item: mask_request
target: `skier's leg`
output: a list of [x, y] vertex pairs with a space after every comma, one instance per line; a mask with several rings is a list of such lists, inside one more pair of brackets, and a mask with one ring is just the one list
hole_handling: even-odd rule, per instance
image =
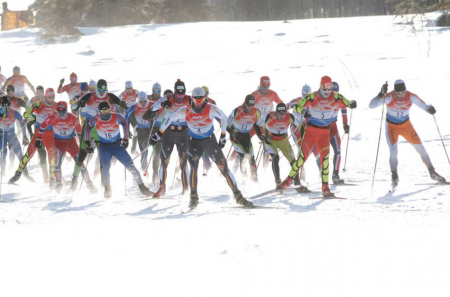
[[188, 149], [189, 151], [188, 156], [188, 160], [191, 168], [190, 173], [189, 183], [191, 194], [192, 195], [196, 195], [197, 193], [198, 179], [198, 173], [199, 161], [203, 153], [203, 149], [202, 146], [201, 141], [189, 140], [188, 145]]

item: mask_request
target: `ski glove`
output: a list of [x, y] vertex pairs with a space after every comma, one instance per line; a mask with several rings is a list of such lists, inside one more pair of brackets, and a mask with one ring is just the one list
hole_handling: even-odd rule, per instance
[[36, 142], [35, 140], [35, 144], [36, 148], [41, 148], [42, 146], [42, 139], [41, 137], [37, 137]]
[[171, 101], [167, 100], [166, 100], [162, 102], [161, 105], [163, 108], [170, 108], [172, 105]]
[[301, 114], [303, 118], [307, 118], [311, 117], [311, 113], [310, 113], [309, 109], [303, 109], [301, 113]]
[[119, 101], [118, 105], [123, 108], [127, 108], [127, 103], [124, 101]]
[[344, 123], [343, 126], [344, 131], [347, 135], [349, 132], [350, 128], [348, 124], [346, 123]]
[[156, 112], [151, 110], [152, 109], [150, 109], [146, 111], [142, 117], [144, 120], [149, 121], [153, 119], [156, 115], [157, 114]]
[[60, 80], [60, 85], [63, 85], [65, 81], [64, 77], [63, 79]]
[[24, 137], [22, 141], [22, 145], [25, 146], [27, 146], [29, 143], [29, 139], [26, 137]]
[[382, 98], [386, 95], [388, 88], [388, 84], [387, 82], [381, 87], [380, 94], [379, 92], [378, 97]]
[[157, 141], [158, 143], [161, 139], [162, 135], [163, 134], [159, 131], [156, 133], [151, 137], [149, 142], [152, 146], [157, 144]]
[[79, 106], [81, 107], [85, 107], [86, 103], [87, 102], [83, 99], [79, 100]]
[[353, 101], [350, 101], [350, 106], [349, 104], [350, 109], [355, 109], [357, 106], [357, 102], [355, 100], [351, 100]]
[[122, 140], [122, 145], [126, 150], [129, 144], [129, 140], [125, 138], [123, 139]]
[[430, 105], [430, 106], [427, 111], [429, 114], [434, 115], [436, 112], [436, 108], [435, 110], [434, 106]]
[[221, 133], [221, 135], [218, 143], [221, 148], [224, 148], [226, 143], [226, 133]]
[[92, 146], [90, 141], [89, 140], [85, 140], [85, 149], [87, 153], [93, 153], [94, 151], [93, 147]]

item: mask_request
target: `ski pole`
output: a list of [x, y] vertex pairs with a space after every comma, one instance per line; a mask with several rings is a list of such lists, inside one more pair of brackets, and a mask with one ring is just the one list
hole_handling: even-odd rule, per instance
[[376, 170], [377, 166], [377, 162], [379, 153], [379, 149], [381, 137], [382, 128], [384, 112], [385, 105], [385, 101], [386, 100], [382, 99], [383, 101], [383, 105], [382, 109], [381, 118], [380, 129], [378, 142], [377, 149], [375, 164], [374, 169], [372, 184], [371, 188], [371, 192], [373, 192], [373, 188], [375, 179]]
[[[5, 162], [5, 166], [3, 166], [3, 161], [4, 163], [3, 156], [4, 156], [3, 147], [1, 151], [0, 162], [0, 167], [1, 171], [0, 178], [0, 201], [3, 199], [1, 194], [2, 194], [3, 175], [5, 174], [3, 171], [5, 167], [6, 170], [6, 159]], [[5, 123], [6, 107], [4, 107], [4, 111], [2, 121], [2, 146], [6, 146], [4, 139], [5, 141]]]
[[450, 165], [450, 160], [446, 150], [445, 143], [444, 145], [443, 139], [441, 135], [440, 130], [439, 128], [434, 114], [433, 115], [434, 121], [435, 121], [438, 132], [443, 146], [445, 153], [447, 157], [447, 159]]
[[126, 176], [126, 168], [124, 165], [124, 186], [125, 196], [127, 196], [127, 191], [126, 178], [127, 174]]
[[[343, 170], [345, 173], [347, 169], [346, 168], [347, 155], [349, 146], [350, 135], [348, 135], [347, 141], [346, 151], [345, 156], [345, 158]], [[350, 112], [350, 119], [349, 124], [351, 125], [349, 125], [351, 128], [352, 116], [352, 109]], [[349, 133], [348, 134], [351, 132], [349, 130]], [[345, 134], [344, 135], [345, 137]]]
[[[302, 152], [302, 148], [306, 133], [308, 125], [306, 123], [305, 127], [302, 137], [302, 138], [299, 148], [299, 159], [301, 156]], [[303, 161], [302, 167], [301, 165], [299, 178], [300, 180], [301, 176], [303, 169], [304, 163]]]

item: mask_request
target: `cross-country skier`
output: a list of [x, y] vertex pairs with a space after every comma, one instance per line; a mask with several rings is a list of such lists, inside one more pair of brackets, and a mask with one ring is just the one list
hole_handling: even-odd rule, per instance
[[[29, 118], [31, 113], [35, 113], [36, 122], [35, 126], [35, 130], [39, 129], [40, 125], [44, 122], [45, 118], [56, 111], [55, 93], [52, 88], [47, 88], [45, 94], [45, 98], [43, 102], [37, 102], [27, 109], [24, 115], [25, 118]], [[54, 160], [53, 161], [54, 153], [54, 144], [53, 133], [50, 131], [45, 131], [42, 137], [43, 143], [47, 151], [48, 162], [50, 166], [49, 172], [50, 176], [50, 187], [53, 188], [55, 184], [54, 170], [53, 166]], [[22, 158], [14, 176], [8, 181], [12, 183], [16, 182], [21, 176], [22, 172], [34, 154], [37, 149], [35, 145], [37, 137], [37, 134], [35, 133], [28, 146], [26, 154]], [[44, 180], [46, 179], [47, 171], [46, 164], [41, 166], [43, 170]]]
[[[126, 107], [122, 107], [119, 109], [121, 114], [125, 116], [126, 116], [127, 113], [129, 108], [137, 103], [137, 100], [139, 91], [133, 88], [133, 84], [132, 81], [126, 81], [125, 84], [125, 89], [119, 96], [120, 99], [126, 103]], [[132, 140], [131, 152], [132, 154], [136, 153], [136, 148], [138, 139], [136, 138], [138, 137], [133, 137]], [[136, 133], [136, 132], [133, 125], [133, 135], [137, 134]]]
[[329, 157], [330, 135], [329, 131], [334, 112], [336, 105], [341, 108], [345, 106], [352, 109], [356, 108], [357, 104], [355, 100], [350, 101], [340, 94], [332, 91], [332, 78], [325, 76], [321, 78], [319, 90], [306, 96], [298, 102], [294, 108], [294, 112], [296, 112], [304, 117], [309, 117], [308, 123], [305, 129], [304, 137], [299, 158], [293, 164], [290, 173], [280, 186], [281, 190], [291, 186], [294, 177], [298, 175], [300, 169], [308, 157], [315, 145], [317, 145], [321, 156], [321, 168], [322, 190], [324, 196], [327, 197], [335, 195], [330, 190], [328, 185], [329, 171]]
[[[275, 178], [276, 188], [280, 190], [281, 178], [280, 179], [279, 157], [278, 152], [281, 151], [291, 165], [295, 160], [295, 155], [289, 142], [288, 133], [289, 126], [299, 127], [302, 122], [292, 114], [289, 113], [285, 104], [280, 102], [276, 107], [275, 111], [270, 112], [260, 119], [255, 127], [255, 130], [259, 139], [264, 142], [264, 148], [270, 155], [272, 159], [272, 168]], [[300, 180], [298, 174], [294, 178], [294, 183], [298, 192], [308, 192], [308, 189], [300, 184]], [[265, 134], [262, 134], [260, 127], [264, 127]]]
[[[93, 153], [93, 149], [90, 134], [93, 129], [97, 131], [99, 142], [99, 150], [102, 166], [102, 177], [105, 188], [104, 197], [106, 198], [110, 198], [112, 194], [110, 179], [110, 172], [111, 160], [113, 156], [119, 160], [132, 175], [138, 185], [139, 189], [143, 195], [148, 196], [153, 194], [144, 184], [137, 169], [134, 165], [130, 156], [126, 150], [128, 143], [128, 138], [129, 134], [128, 129], [128, 125], [124, 117], [118, 113], [111, 112], [111, 107], [109, 103], [105, 101], [98, 103], [99, 113], [89, 120], [86, 130], [85, 145], [86, 151], [89, 153]], [[124, 133], [123, 138], [120, 137], [120, 125], [122, 126]]]
[[87, 93], [77, 102], [77, 108], [83, 108], [81, 112], [81, 117], [87, 120], [83, 122], [82, 131], [82, 135], [80, 141], [80, 151], [77, 162], [76, 161], [71, 183], [71, 190], [76, 190], [78, 183], [78, 178], [80, 173], [80, 169], [87, 155], [85, 144], [93, 140], [97, 142], [99, 141], [95, 126], [90, 133], [90, 139], [85, 136], [88, 124], [87, 123], [98, 114], [98, 107], [101, 102], [108, 102], [112, 104], [116, 104], [122, 107], [126, 107], [126, 103], [122, 101], [115, 95], [108, 92], [107, 83], [104, 79], [100, 79], [97, 83], [95, 90]]
[[438, 181], [440, 183], [444, 183], [447, 181], [436, 172], [431, 162], [430, 158], [423, 145], [419, 136], [415, 130], [409, 118], [409, 110], [413, 104], [432, 115], [436, 114], [436, 109], [431, 105], [427, 105], [420, 97], [406, 89], [405, 82], [400, 79], [395, 81], [393, 91], [387, 93], [388, 87], [387, 83], [383, 85], [379, 94], [371, 100], [369, 107], [373, 109], [380, 106], [385, 102], [387, 107], [386, 120], [386, 137], [390, 152], [390, 156], [389, 161], [392, 174], [392, 187], [395, 188], [399, 182], [398, 171], [397, 173], [398, 161], [397, 156], [398, 152], [398, 148], [397, 144], [399, 136], [401, 136], [412, 145], [414, 149], [418, 152], [422, 160], [429, 172], [431, 179]]
[[[181, 118], [176, 121], [172, 122], [168, 128], [162, 141], [160, 174], [160, 183], [158, 191], [154, 195], [154, 197], [163, 197], [166, 191], [167, 169], [172, 151], [174, 146], [177, 146], [180, 167], [182, 174], [183, 193], [188, 190], [187, 171], [188, 136], [187, 129], [187, 122]], [[172, 114], [184, 107], [190, 105], [192, 101], [191, 96], [186, 95], [186, 90], [184, 82], [179, 79], [176, 82], [174, 87], [175, 93], [171, 94], [168, 94], [152, 105], [151, 112], [156, 113], [163, 108], [166, 108], [164, 115], [167, 119]]]
[[59, 94], [66, 92], [69, 98], [69, 102], [73, 102], [71, 101], [77, 96], [82, 96], [83, 91], [81, 88], [81, 83], [78, 82], [77, 74], [73, 72], [70, 75], [70, 83], [63, 86], [65, 80], [64, 78], [60, 80], [60, 83], [58, 87], [57, 92]]
[[[63, 101], [57, 102], [56, 112], [46, 117], [36, 133], [37, 135], [35, 145], [38, 149], [42, 147], [42, 136], [45, 130], [51, 129], [54, 135], [55, 155], [54, 159], [55, 159], [54, 173], [56, 181], [56, 191], [60, 192], [63, 186], [61, 180], [61, 171], [62, 161], [67, 151], [76, 162], [78, 155], [79, 147], [75, 139], [76, 133], [81, 137], [81, 126], [79, 122], [78, 117], [71, 113], [67, 113], [67, 103]], [[81, 171], [84, 179], [85, 179], [87, 187], [91, 192], [97, 192], [84, 165], [83, 165]]]
[[253, 148], [251, 140], [250, 133], [253, 127], [257, 123], [261, 116], [261, 112], [254, 106], [256, 101], [253, 95], [250, 94], [245, 97], [244, 103], [233, 110], [228, 117], [227, 130], [230, 134], [230, 140], [234, 149], [239, 154], [239, 159], [235, 163], [240, 165], [241, 172], [244, 177], [246, 174], [244, 160], [248, 160], [251, 168], [251, 180], [257, 181], [256, 165]]
[[[203, 175], [207, 176], [207, 171], [208, 172], [212, 165], [211, 159], [209, 157], [205, 152], [202, 157], [203, 159], [203, 166], [204, 164]], [[202, 86], [205, 92], [205, 101], [212, 104], [217, 105], [214, 99], [210, 98], [209, 95], [209, 88], [206, 86]]]
[[[28, 145], [29, 141], [26, 134], [25, 124], [23, 119], [19, 112], [11, 107], [11, 102], [9, 98], [5, 95], [0, 97], [0, 148], [2, 157], [1, 164], [1, 173], [4, 177], [6, 166], [6, 157], [9, 145], [11, 150], [15, 151], [15, 155], [19, 158], [19, 161], [23, 157], [20, 144], [17, 138], [14, 125], [15, 121], [18, 121], [20, 125], [23, 137], [22, 139], [22, 143], [24, 146]], [[28, 176], [26, 169], [24, 175]]]
[[150, 135], [150, 127], [151, 125], [149, 121], [144, 119], [143, 116], [152, 106], [153, 102], [149, 102], [147, 93], [142, 91], [138, 95], [138, 103], [134, 104], [129, 108], [125, 118], [128, 124], [132, 125], [136, 133], [134, 137], [137, 139], [141, 153], [141, 167], [144, 172], [147, 168], [148, 147]]
[[2, 88], [4, 90], [10, 85], [14, 86], [15, 90], [15, 96], [20, 98], [24, 100], [26, 102], [28, 101], [28, 97], [25, 93], [25, 84], [27, 84], [34, 94], [36, 96], [36, 92], [33, 85], [30, 83], [26, 76], [22, 75], [21, 76], [21, 71], [19, 67], [15, 66], [13, 69], [13, 76], [9, 77], [4, 84]]
[[[190, 184], [191, 191], [189, 208], [194, 208], [198, 205], [199, 201], [197, 190], [197, 185], [198, 181], [197, 176], [199, 161], [203, 153], [206, 152], [216, 164], [232, 190], [237, 203], [249, 208], [253, 207], [253, 203], [244, 198], [238, 188], [235, 180], [229, 169], [224, 155], [222, 151], [226, 141], [226, 130], [227, 116], [216, 106], [204, 101], [205, 93], [204, 88], [198, 87], [193, 89], [192, 96], [193, 100], [192, 103], [179, 109], [166, 118], [160, 130], [151, 139], [151, 144], [158, 142], [165, 131], [174, 123], [183, 122], [187, 123], [187, 130], [189, 134], [188, 146], [189, 148], [189, 162], [191, 167]], [[214, 132], [213, 122], [215, 118], [220, 122], [222, 132], [218, 144]]]
[[[143, 119], [151, 122], [151, 129], [150, 127], [151, 136], [153, 136], [159, 129], [166, 113], [166, 108], [162, 108], [155, 112], [150, 109], [143, 115]], [[153, 185], [159, 184], [159, 172], [161, 156], [161, 150], [163, 141], [160, 141], [153, 146], [153, 151], [152, 172], [153, 170], [152, 181]], [[161, 98], [161, 86], [157, 81], [153, 86], [151, 95], [149, 95], [149, 99], [153, 104]], [[173, 93], [173, 91], [169, 89], [164, 91], [163, 96], [166, 96]]]
[[[345, 181], [339, 177], [339, 172], [341, 157], [341, 140], [337, 126], [337, 122], [339, 110], [340, 110], [342, 116], [344, 133], [348, 134], [350, 128], [348, 124], [347, 111], [347, 107], [341, 108], [337, 104], [334, 110], [334, 114], [332, 120], [330, 124], [330, 143], [333, 149], [334, 154], [333, 161], [333, 169], [332, 180], [334, 184], [341, 184]], [[315, 156], [317, 164], [320, 171], [320, 153], [316, 145], [313, 152]], [[339, 92], [339, 86], [337, 82], [333, 82], [332, 90], [335, 92]]]

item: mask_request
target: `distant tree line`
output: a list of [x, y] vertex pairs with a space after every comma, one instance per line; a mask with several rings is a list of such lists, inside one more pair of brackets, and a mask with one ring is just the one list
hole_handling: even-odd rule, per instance
[[282, 20], [360, 16], [423, 13], [436, 10], [443, 10], [448, 13], [450, 6], [450, 0], [37, 0], [30, 8], [36, 12], [36, 26], [43, 28], [43, 38], [48, 39], [63, 35], [76, 36], [81, 34], [75, 27], [98, 26], [117, 26], [134, 24], [195, 22], [206, 21], [259, 21]]

